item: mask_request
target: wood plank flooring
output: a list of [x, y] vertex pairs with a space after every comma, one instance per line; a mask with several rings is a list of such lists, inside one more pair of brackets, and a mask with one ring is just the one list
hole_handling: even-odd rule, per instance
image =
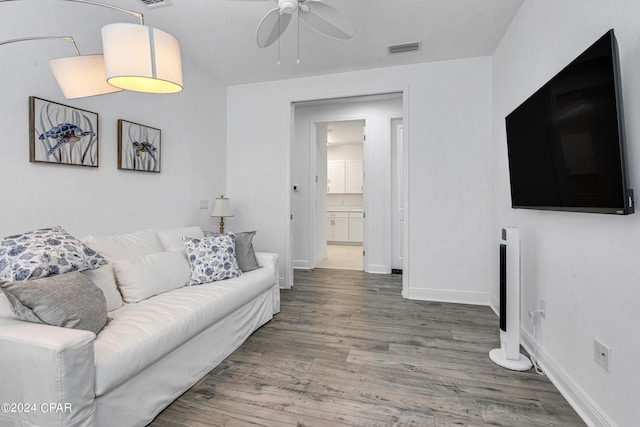
[[533, 371], [523, 373], [510, 371], [493, 364], [488, 357], [489, 350], [499, 346], [498, 319], [488, 307], [405, 300], [401, 298], [401, 276], [372, 275], [356, 271], [318, 269], [295, 272], [294, 289], [282, 291], [281, 313], [257, 331], [235, 352], [209, 374], [162, 412], [150, 425], [158, 427], [197, 426], [476, 426], [585, 426], [582, 421], [546, 377], [540, 376]]

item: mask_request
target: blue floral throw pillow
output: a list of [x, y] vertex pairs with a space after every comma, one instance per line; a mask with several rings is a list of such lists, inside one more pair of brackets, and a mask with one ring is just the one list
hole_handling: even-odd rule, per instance
[[0, 240], [0, 281], [7, 281], [11, 282], [44, 277], [75, 271], [80, 272], [97, 268], [108, 263], [105, 258], [69, 234], [61, 227], [53, 227], [5, 237]]
[[232, 232], [224, 235], [214, 236], [202, 238], [196, 238], [182, 237], [187, 253], [188, 259], [191, 266], [191, 276], [189, 285], [195, 285], [217, 281], [240, 276], [242, 273], [238, 266], [235, 249], [235, 236]]

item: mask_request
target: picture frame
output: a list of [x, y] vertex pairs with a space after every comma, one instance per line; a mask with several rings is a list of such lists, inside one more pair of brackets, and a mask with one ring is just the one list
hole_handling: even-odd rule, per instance
[[128, 170], [160, 173], [161, 169], [161, 130], [148, 126], [120, 119], [118, 121], [118, 169], [123, 170]]
[[30, 95], [29, 100], [29, 161], [35, 163], [48, 163], [92, 167], [98, 167], [99, 163], [98, 152], [98, 114], [93, 112], [36, 97]]

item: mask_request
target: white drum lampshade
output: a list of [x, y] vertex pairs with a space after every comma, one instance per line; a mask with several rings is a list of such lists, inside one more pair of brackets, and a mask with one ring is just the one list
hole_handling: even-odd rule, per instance
[[106, 75], [106, 81], [113, 86], [132, 91], [162, 94], [180, 92], [183, 87], [181, 59], [179, 41], [171, 35], [155, 28], [143, 25], [123, 23], [108, 24], [102, 28], [102, 36]]
[[57, 82], [61, 89], [66, 99], [72, 99], [118, 92], [123, 90], [107, 83], [106, 78], [104, 60], [103, 55], [83, 55], [79, 56], [53, 59], [49, 61], [49, 65]]

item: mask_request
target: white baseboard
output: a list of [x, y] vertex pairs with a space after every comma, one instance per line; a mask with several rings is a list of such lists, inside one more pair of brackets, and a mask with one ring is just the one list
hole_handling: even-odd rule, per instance
[[391, 270], [389, 266], [390, 265], [384, 265], [368, 264], [366, 267], [365, 271], [368, 273], [377, 274], [390, 274]]
[[293, 268], [296, 269], [311, 270], [313, 267], [311, 262], [306, 260], [293, 260]]
[[[551, 355], [543, 348], [536, 346], [536, 354], [538, 363], [546, 375], [586, 424], [591, 427], [616, 427], [615, 422], [608, 417], [605, 413], [573, 379]], [[533, 338], [528, 331], [521, 327], [522, 346], [531, 354], [533, 354]]]
[[478, 305], [489, 305], [490, 295], [486, 293], [462, 291], [456, 291], [432, 289], [408, 289], [407, 294], [408, 299], [445, 302]]
[[494, 306], [493, 304], [489, 303], [489, 306], [496, 315], [497, 316], [499, 317], [500, 313], [499, 315], [499, 307]]

